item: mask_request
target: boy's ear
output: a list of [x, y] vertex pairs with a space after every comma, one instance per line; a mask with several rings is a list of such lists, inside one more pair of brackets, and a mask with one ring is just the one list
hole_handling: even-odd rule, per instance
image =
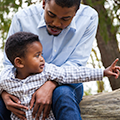
[[44, 10], [45, 7], [45, 0], [43, 0], [43, 5], [42, 6]]
[[14, 65], [18, 68], [23, 68], [24, 66], [23, 61], [20, 57], [16, 57], [14, 61]]

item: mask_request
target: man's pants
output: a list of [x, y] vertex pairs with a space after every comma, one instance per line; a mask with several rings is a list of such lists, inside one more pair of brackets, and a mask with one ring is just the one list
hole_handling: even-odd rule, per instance
[[[54, 90], [53, 95], [53, 99], [52, 103], [53, 102], [52, 106], [53, 112], [55, 116], [56, 120], [82, 120], [80, 114], [79, 102], [82, 100], [83, 92], [83, 84], [81, 83], [77, 84], [67, 84], [60, 86], [59, 86]], [[0, 98], [0, 120], [10, 120], [10, 111], [7, 110], [3, 101], [1, 97]]]
[[11, 112], [10, 111], [6, 109], [5, 105], [0, 95], [0, 120], [10, 120], [10, 116]]
[[56, 120], [82, 120], [80, 113], [80, 111], [79, 104], [82, 99], [83, 93], [83, 84], [81, 83], [77, 84], [69, 84], [60, 86], [55, 89], [53, 93], [53, 104], [52, 106], [53, 112], [55, 116]]

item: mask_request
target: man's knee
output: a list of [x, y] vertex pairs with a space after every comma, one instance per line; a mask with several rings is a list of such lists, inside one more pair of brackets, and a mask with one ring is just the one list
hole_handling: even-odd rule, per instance
[[[79, 105], [76, 99], [75, 91], [73, 90], [76, 88], [69, 86], [71, 85], [63, 85], [58, 87], [54, 90], [53, 95], [53, 101], [52, 106], [53, 112], [55, 116], [56, 119], [58, 120], [74, 120], [78, 119], [81, 120]], [[75, 116], [74, 119], [73, 118], [73, 116]]]
[[73, 96], [72, 90], [73, 92], [72, 88], [71, 88], [66, 85], [63, 85], [58, 87], [54, 90], [53, 95], [53, 100], [58, 100], [56, 99], [63, 98], [63, 99], [66, 98], [70, 98], [68, 97]]
[[66, 100], [71, 99], [71, 100], [75, 99], [76, 102], [77, 100], [78, 105], [81, 100], [83, 95], [83, 84], [67, 84], [65, 85], [59, 86], [54, 90], [53, 95], [53, 102], [56, 101], [58, 101], [61, 97], [62, 100]]

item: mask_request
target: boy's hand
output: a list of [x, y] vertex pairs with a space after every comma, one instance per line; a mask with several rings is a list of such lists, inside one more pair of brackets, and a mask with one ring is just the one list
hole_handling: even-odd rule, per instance
[[111, 77], [111, 76], [115, 76], [115, 80], [116, 79], [120, 76], [119, 75], [120, 66], [116, 66], [116, 62], [117, 63], [119, 59], [118, 58], [110, 65], [112, 66], [107, 67], [104, 71], [104, 76]]

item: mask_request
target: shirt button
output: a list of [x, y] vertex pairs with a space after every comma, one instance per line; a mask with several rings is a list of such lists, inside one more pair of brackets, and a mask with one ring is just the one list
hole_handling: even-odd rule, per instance
[[27, 97], [27, 95], [24, 95], [24, 97]]
[[13, 80], [14, 79], [14, 75], [12, 75]]
[[57, 51], [55, 50], [54, 50], [55, 52]]

